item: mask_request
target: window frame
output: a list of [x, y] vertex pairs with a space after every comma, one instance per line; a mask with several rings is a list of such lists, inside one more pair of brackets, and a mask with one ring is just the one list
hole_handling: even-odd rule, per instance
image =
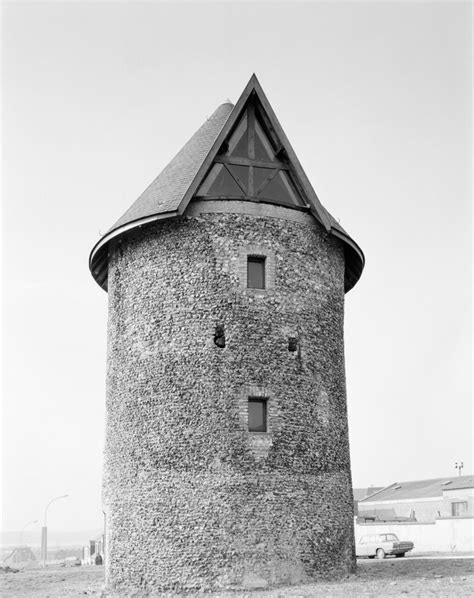
[[[451, 502], [451, 513], [453, 517], [460, 517], [464, 516], [468, 514], [468, 501], [465, 501], [461, 500], [459, 501], [455, 501]], [[455, 510], [457, 510], [461, 504], [464, 508], [462, 513], [455, 513]]]
[[[257, 290], [266, 290], [267, 287], [266, 282], [267, 277], [266, 272], [267, 256], [265, 255], [247, 254], [247, 288]], [[262, 265], [262, 282], [263, 286], [250, 286], [250, 279], [249, 264], [251, 263], [258, 263]]]
[[[247, 406], [248, 414], [247, 427], [249, 433], [257, 433], [264, 434], [268, 433], [269, 429], [268, 420], [268, 397], [256, 396], [248, 396]], [[250, 403], [257, 403], [262, 404], [263, 408], [263, 429], [250, 429]]]
[[[264, 297], [274, 292], [276, 275], [275, 267], [276, 261], [275, 256], [275, 252], [266, 245], [254, 244], [250, 244], [246, 246], [240, 246], [238, 251], [237, 270], [236, 272], [240, 287], [245, 294], [255, 297]], [[248, 287], [248, 257], [258, 257], [265, 258], [264, 269], [264, 278], [265, 288]]]

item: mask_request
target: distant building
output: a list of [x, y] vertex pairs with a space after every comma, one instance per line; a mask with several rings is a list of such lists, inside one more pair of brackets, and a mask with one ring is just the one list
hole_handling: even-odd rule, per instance
[[404, 482], [396, 482], [358, 501], [357, 512], [359, 521], [373, 522], [410, 520], [421, 522], [432, 522], [439, 518], [466, 517], [474, 517], [474, 477], [471, 475]]
[[90, 540], [88, 545], [82, 547], [82, 557], [81, 561], [83, 565], [102, 565], [104, 562], [104, 536], [102, 535], [94, 540]]

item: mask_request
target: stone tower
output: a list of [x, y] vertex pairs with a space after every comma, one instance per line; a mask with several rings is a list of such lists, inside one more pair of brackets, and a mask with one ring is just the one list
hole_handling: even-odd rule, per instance
[[109, 296], [106, 433], [103, 497], [106, 520], [106, 582], [111, 594], [128, 597], [135, 592], [155, 594], [228, 588], [247, 588], [305, 581], [349, 572], [354, 566], [352, 493], [348, 437], [343, 341], [344, 294], [354, 286], [363, 270], [364, 258], [360, 248], [321, 205], [255, 76], [251, 78], [236, 105], [222, 104], [128, 210], [93, 248], [90, 258], [91, 274]]

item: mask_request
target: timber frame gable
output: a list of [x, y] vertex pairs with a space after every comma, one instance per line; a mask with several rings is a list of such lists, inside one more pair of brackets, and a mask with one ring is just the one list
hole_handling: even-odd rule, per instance
[[276, 116], [255, 74], [251, 78], [232, 111], [178, 207], [178, 213], [183, 214], [191, 199], [232, 199], [256, 201], [275, 204], [311, 212], [327, 231], [331, 231], [331, 220], [318, 198]]

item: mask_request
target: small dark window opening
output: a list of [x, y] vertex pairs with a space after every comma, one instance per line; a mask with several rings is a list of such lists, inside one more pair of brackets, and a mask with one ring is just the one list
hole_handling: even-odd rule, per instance
[[220, 348], [225, 348], [226, 341], [225, 338], [224, 326], [222, 325], [217, 325], [215, 330], [214, 339], [214, 343]]
[[468, 505], [467, 501], [462, 501], [460, 502], [453, 502], [452, 505], [452, 516], [460, 516], [467, 515], [468, 509]]
[[247, 265], [247, 287], [250, 288], [261, 289], [265, 289], [265, 262], [266, 258], [262, 256], [248, 256]]
[[288, 340], [288, 350], [289, 352], [293, 352], [297, 351], [297, 338], [295, 337], [289, 337]]
[[252, 432], [267, 432], [267, 399], [263, 398], [255, 398], [251, 397], [248, 401], [248, 429]]

